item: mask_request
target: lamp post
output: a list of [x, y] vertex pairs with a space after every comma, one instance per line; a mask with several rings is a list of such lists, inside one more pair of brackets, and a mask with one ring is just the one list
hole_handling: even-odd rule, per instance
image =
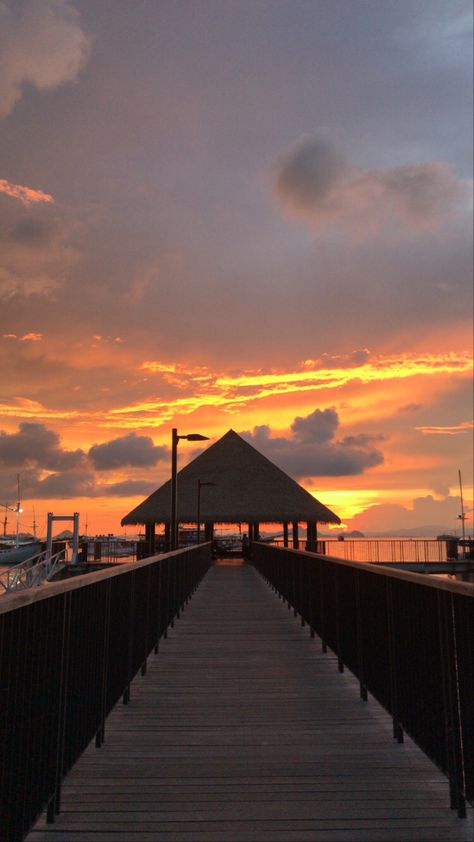
[[201, 525], [200, 520], [200, 504], [201, 488], [204, 486], [216, 486], [216, 483], [212, 482], [204, 482], [199, 479], [197, 481], [197, 540], [197, 544], [201, 543], [200, 542], [200, 529]]
[[208, 440], [209, 437], [199, 434], [178, 435], [177, 428], [172, 428], [172, 449], [171, 472], [171, 501], [170, 524], [170, 550], [176, 550], [178, 541], [177, 528], [177, 447], [180, 439], [185, 439], [189, 441], [199, 441]]

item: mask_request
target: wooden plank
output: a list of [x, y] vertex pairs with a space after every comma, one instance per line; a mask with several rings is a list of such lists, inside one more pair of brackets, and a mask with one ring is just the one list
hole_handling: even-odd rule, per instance
[[448, 782], [409, 739], [402, 746], [393, 741], [391, 720], [374, 700], [360, 701], [357, 681], [348, 673], [339, 674], [335, 657], [322, 654], [320, 645], [249, 566], [214, 567], [209, 572], [192, 601], [160, 647], [159, 657], [149, 659], [148, 672], [134, 681], [129, 706], [117, 705], [106, 724], [106, 742], [100, 750], [91, 745], [68, 776], [63, 789], [62, 812], [54, 825], [46, 825], [43, 816], [28, 837], [28, 842], [191, 842], [383, 842], [436, 842], [440, 840], [472, 841], [472, 809], [462, 821], [449, 809]]

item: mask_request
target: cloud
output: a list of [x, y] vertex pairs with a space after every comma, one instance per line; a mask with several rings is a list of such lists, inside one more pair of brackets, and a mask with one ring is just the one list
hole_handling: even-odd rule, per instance
[[304, 418], [296, 417], [291, 427], [292, 436], [287, 438], [281, 437], [271, 437], [270, 426], [264, 425], [255, 427], [252, 433], [242, 432], [243, 437], [289, 474], [299, 479], [320, 476], [348, 476], [361, 474], [367, 469], [383, 463], [385, 457], [375, 445], [384, 437], [362, 434], [346, 437], [339, 441], [335, 439], [339, 423], [338, 413], [334, 410], [328, 409], [322, 411], [318, 409]]
[[16, 433], [0, 432], [0, 499], [9, 500], [16, 496], [16, 473], [21, 470], [21, 486], [22, 496], [37, 499], [109, 496], [125, 497], [135, 495], [148, 495], [156, 486], [156, 482], [131, 479], [108, 484], [98, 483], [93, 469], [105, 470], [128, 465], [143, 467], [154, 466], [159, 460], [168, 456], [168, 449], [164, 447], [155, 447], [151, 438], [133, 433], [101, 445], [95, 445], [89, 452], [90, 464], [83, 450], [67, 450], [61, 447], [59, 435], [39, 422], [23, 422]]
[[19, 200], [24, 206], [28, 207], [33, 204], [42, 203], [50, 203], [54, 202], [53, 197], [49, 194], [43, 192], [43, 191], [12, 183], [4, 179], [0, 179], [0, 192], [6, 195]]
[[59, 498], [68, 499], [78, 497], [91, 496], [95, 496], [95, 479], [92, 473], [82, 469], [79, 471], [76, 470], [53, 473], [42, 479], [32, 483], [24, 489], [29, 497], [38, 499]]
[[60, 438], [58, 434], [47, 428], [44, 424], [35, 422], [21, 422], [17, 433], [7, 433], [0, 430], [0, 465], [17, 469], [33, 466], [51, 471], [66, 470], [78, 467], [83, 464], [85, 456], [83, 451], [79, 449], [74, 451], [64, 450], [60, 445]]
[[426, 435], [458, 435], [464, 433], [469, 433], [473, 430], [474, 423], [472, 420], [468, 420], [455, 425], [419, 426], [415, 428], [415, 429]]
[[4, 300], [19, 295], [51, 295], [60, 286], [77, 257], [77, 251], [71, 243], [71, 235], [76, 223], [63, 218], [56, 206], [50, 204], [41, 210], [41, 215], [25, 208], [23, 204], [18, 203], [0, 207], [0, 292]]
[[360, 170], [346, 162], [329, 139], [316, 135], [302, 140], [277, 162], [275, 185], [276, 193], [283, 206], [295, 215], [304, 217], [317, 230], [341, 228], [358, 236], [366, 236], [377, 232], [384, 226], [406, 232], [438, 227], [455, 210], [467, 206], [470, 191], [467, 183], [457, 178], [449, 164], [441, 161], [401, 165], [387, 169]]
[[430, 525], [452, 529], [459, 528], [458, 516], [461, 509], [461, 502], [458, 496], [447, 496], [443, 499], [436, 499], [431, 495], [413, 499], [411, 508], [398, 504], [384, 503], [371, 506], [364, 511], [354, 516], [350, 521], [351, 528], [369, 531], [391, 531], [394, 536], [401, 530]]
[[323, 411], [317, 409], [312, 413], [305, 417], [296, 417], [291, 428], [297, 439], [302, 442], [316, 443], [320, 444], [331, 440], [334, 436], [339, 424], [338, 413], [330, 408]]
[[150, 482], [139, 480], [126, 480], [121, 482], [100, 486], [100, 493], [106, 495], [123, 497], [134, 496], [147, 496], [153, 492], [157, 487], [157, 483]]
[[155, 465], [159, 461], [168, 457], [168, 448], [161, 446], [155, 446], [151, 437], [138, 435], [133, 432], [124, 436], [105, 443], [92, 446], [89, 451], [89, 457], [97, 470], [109, 470], [127, 466], [143, 467]]
[[400, 414], [405, 413], [409, 414], [418, 412], [419, 410], [423, 408], [423, 405], [415, 402], [412, 402], [407, 404], [400, 407], [398, 411]]
[[37, 342], [42, 340], [43, 338], [43, 333], [30, 332], [28, 333], [23, 335], [20, 339], [20, 341], [28, 341]]
[[88, 58], [90, 49], [90, 40], [81, 29], [78, 12], [69, 0], [17, 0], [9, 6], [0, 1], [0, 117], [7, 117], [21, 97], [24, 85], [30, 84], [40, 91], [52, 91], [63, 84], [75, 82]]

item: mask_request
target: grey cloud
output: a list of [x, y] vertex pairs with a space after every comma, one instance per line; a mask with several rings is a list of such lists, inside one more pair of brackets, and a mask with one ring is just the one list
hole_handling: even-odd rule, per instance
[[338, 416], [336, 411], [331, 409], [327, 409], [323, 411], [317, 409], [305, 418], [299, 417], [295, 418], [291, 428], [296, 438], [303, 442], [322, 443], [331, 440], [335, 435], [339, 422]]
[[14, 207], [0, 204], [0, 291], [4, 302], [16, 295], [26, 296], [34, 294], [50, 295], [53, 291], [57, 291], [77, 259], [78, 253], [73, 241], [73, 229], [77, 226], [77, 222], [66, 219], [66, 215], [57, 209], [50, 206], [41, 208], [41, 212], [32, 216], [29, 210], [20, 205]]
[[384, 436], [380, 434], [376, 436], [365, 434], [359, 434], [357, 435], [347, 436], [342, 439], [341, 442], [344, 446], [352, 447], [365, 448], [370, 446], [376, 441], [384, 441]]
[[89, 457], [97, 470], [108, 470], [128, 466], [142, 467], [155, 465], [159, 461], [166, 458], [168, 454], [168, 448], [160, 446], [155, 446], [151, 437], [138, 435], [133, 432], [124, 436], [105, 443], [92, 446], [89, 451]]
[[[54, 471], [46, 476], [42, 476], [42, 470], [35, 468], [27, 468], [21, 471], [21, 494], [23, 499], [72, 499], [80, 497], [88, 497], [92, 498], [102, 496], [126, 497], [134, 495], [147, 496], [156, 488], [157, 483], [143, 480], [126, 480], [121, 482], [106, 484], [100, 484], [92, 471], [83, 466], [80, 470], [74, 468]], [[8, 502], [10, 506], [16, 501], [17, 493], [16, 474], [11, 471], [5, 470], [0, 472], [0, 500]]]
[[277, 189], [280, 195], [291, 201], [295, 206], [311, 211], [316, 204], [324, 200], [336, 187], [343, 179], [348, 169], [346, 163], [330, 140], [321, 136], [315, 136], [304, 140], [280, 161], [277, 167]]
[[339, 441], [335, 440], [339, 419], [336, 411], [329, 409], [324, 411], [316, 410], [305, 418], [297, 417], [291, 427], [293, 435], [289, 438], [279, 437], [271, 437], [270, 427], [266, 425], [255, 427], [253, 432], [242, 432], [243, 437], [289, 474], [299, 479], [320, 476], [348, 476], [361, 474], [367, 469], [383, 463], [384, 459], [383, 454], [374, 444], [383, 437], [363, 434], [348, 436]]
[[[69, 499], [82, 496], [96, 496], [95, 491], [96, 487], [94, 477], [92, 473], [81, 467], [81, 470], [58, 470], [42, 478], [41, 470], [34, 468], [29, 468], [21, 470], [21, 491], [22, 499], [48, 499], [52, 498]], [[10, 471], [0, 472], [0, 499], [12, 502], [16, 500], [17, 491], [16, 482], [16, 476]]]
[[157, 483], [152, 483], [140, 480], [126, 480], [126, 481], [100, 486], [100, 493], [106, 495], [124, 497], [136, 495], [147, 496], [153, 492], [157, 488]]
[[403, 165], [387, 169], [360, 171], [346, 164], [328, 139], [316, 136], [304, 140], [278, 162], [276, 172], [276, 192], [281, 202], [292, 212], [303, 216], [318, 229], [342, 227], [358, 236], [364, 236], [377, 232], [384, 226], [393, 232], [394, 228], [411, 232], [438, 225], [457, 209], [467, 210], [470, 191], [468, 184], [457, 178], [450, 165], [442, 160]]
[[84, 462], [85, 456], [83, 450], [68, 451], [61, 448], [59, 435], [42, 424], [35, 422], [21, 422], [17, 433], [12, 434], [0, 431], [0, 465], [19, 469], [30, 466], [35, 466], [49, 470], [68, 470], [79, 466]]
[[51, 91], [63, 84], [75, 82], [89, 55], [90, 41], [81, 28], [79, 14], [69, 0], [44, 0], [40, 3], [33, 0], [22, 0], [10, 3], [0, 3], [0, 117], [7, 116], [21, 97], [23, 86], [28, 83], [41, 91]]
[[93, 474], [83, 470], [79, 471], [68, 471], [52, 474], [32, 485], [28, 491], [29, 496], [40, 499], [55, 498], [61, 498], [66, 499], [84, 496], [94, 496], [95, 492], [95, 482]]
[[35, 244], [41, 244], [45, 242], [49, 242], [53, 235], [53, 227], [50, 222], [39, 218], [30, 217], [20, 220], [13, 228], [10, 235], [12, 241], [21, 243], [25, 245]]

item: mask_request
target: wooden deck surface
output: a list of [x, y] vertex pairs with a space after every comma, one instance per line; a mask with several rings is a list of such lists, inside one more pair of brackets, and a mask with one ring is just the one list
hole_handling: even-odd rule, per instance
[[62, 812], [53, 826], [42, 819], [28, 837], [28, 842], [324, 842], [399, 842], [449, 840], [473, 841], [472, 809], [464, 821], [448, 808], [448, 782], [408, 739], [402, 746], [392, 740], [390, 719], [371, 697], [366, 704], [359, 699], [358, 684], [349, 673], [339, 674], [332, 654], [322, 655], [319, 639], [313, 640], [250, 565], [213, 567], [160, 649], [160, 656], [150, 658], [147, 675], [134, 680], [129, 706], [117, 705], [106, 725], [106, 742], [100, 750], [91, 745], [64, 782]]

